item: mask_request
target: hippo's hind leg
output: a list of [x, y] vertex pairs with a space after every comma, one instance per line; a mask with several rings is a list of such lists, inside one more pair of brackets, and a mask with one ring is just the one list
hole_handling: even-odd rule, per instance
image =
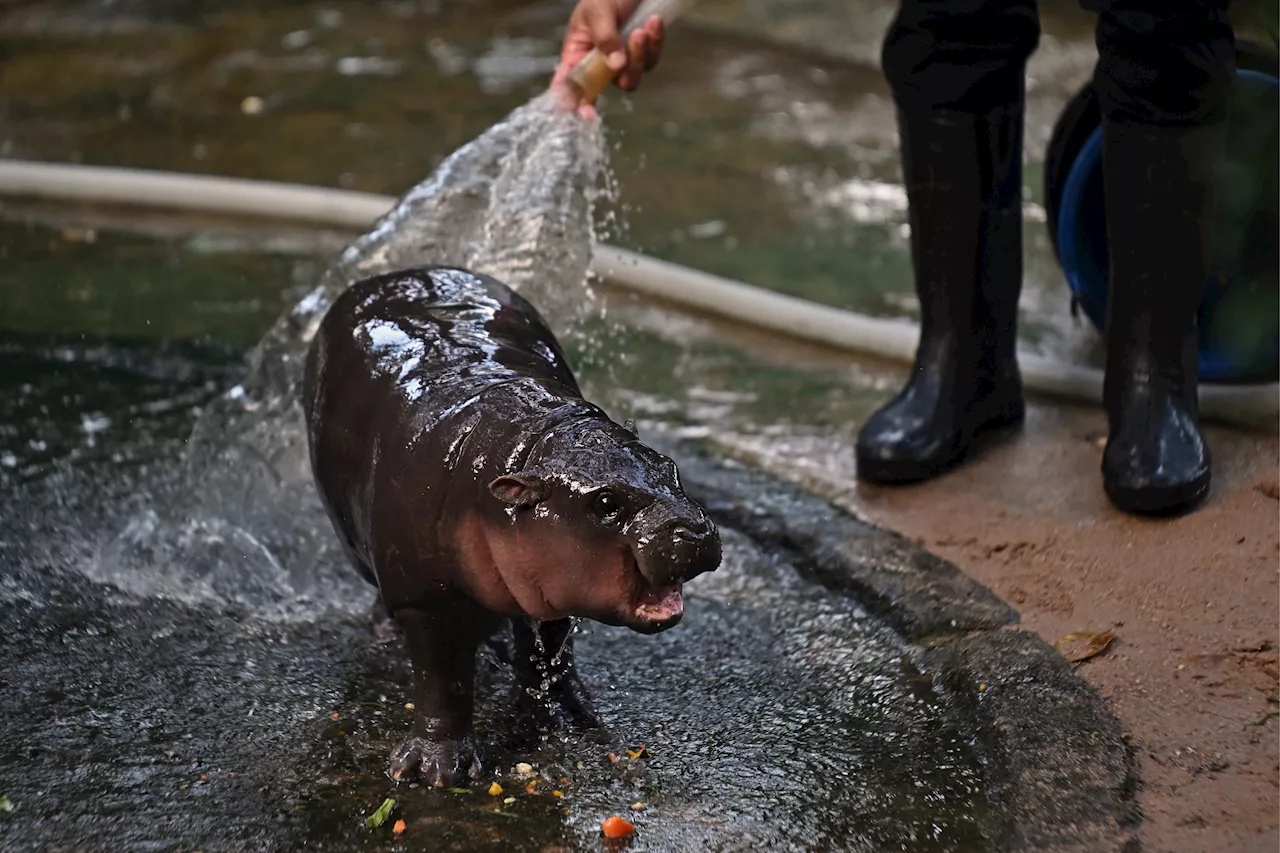
[[543, 727], [580, 730], [600, 727], [602, 722], [576, 669], [573, 656], [572, 619], [541, 621], [529, 619], [515, 619], [513, 623], [514, 634], [513, 663], [516, 678], [517, 704], [524, 722]]
[[430, 607], [397, 609], [393, 617], [402, 629], [413, 667], [415, 686], [415, 714], [413, 735], [391, 751], [389, 775], [397, 781], [417, 780], [441, 788], [454, 787], [464, 777], [479, 779], [482, 770], [471, 734], [474, 699], [474, 679], [476, 652], [488, 626], [487, 614], [479, 612], [470, 602], [449, 598]]

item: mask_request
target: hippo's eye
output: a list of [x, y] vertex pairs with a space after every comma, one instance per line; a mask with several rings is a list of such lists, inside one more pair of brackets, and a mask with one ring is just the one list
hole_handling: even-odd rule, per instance
[[611, 523], [617, 521], [621, 511], [621, 507], [612, 493], [606, 490], [602, 490], [595, 495], [593, 499], [592, 508], [597, 517], [603, 521]]

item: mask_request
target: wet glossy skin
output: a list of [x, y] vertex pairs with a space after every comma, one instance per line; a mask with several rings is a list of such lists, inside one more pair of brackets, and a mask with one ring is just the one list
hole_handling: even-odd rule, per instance
[[480, 773], [470, 738], [475, 648], [506, 617], [516, 617], [516, 666], [523, 682], [535, 685], [550, 677], [557, 720], [570, 726], [600, 724], [573, 668], [569, 616], [581, 616], [651, 634], [674, 625], [682, 617], [681, 583], [720, 564], [719, 533], [702, 508], [683, 494], [675, 465], [582, 398], [560, 346], [533, 306], [498, 282], [461, 270], [437, 267], [386, 274], [355, 284], [338, 298], [324, 319], [309, 352], [304, 400], [313, 468], [323, 502], [352, 561], [379, 589], [382, 604], [404, 632], [415, 671], [416, 735], [393, 752], [391, 770], [395, 778], [420, 777], [437, 786], [453, 785], [461, 773]]

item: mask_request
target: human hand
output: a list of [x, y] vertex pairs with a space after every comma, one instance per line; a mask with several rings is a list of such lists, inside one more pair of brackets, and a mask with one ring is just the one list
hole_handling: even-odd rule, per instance
[[[661, 53], [664, 35], [664, 26], [661, 17], [652, 16], [630, 34], [624, 46], [618, 27], [640, 6], [640, 0], [579, 0], [567, 27], [559, 63], [552, 81], [552, 88], [560, 90], [576, 101], [576, 97], [566, 91], [565, 79], [571, 70], [594, 49], [599, 49], [609, 69], [615, 74], [613, 83], [623, 90], [632, 91], [639, 85], [643, 74], [655, 68]], [[593, 118], [596, 113], [592, 104], [574, 104], [585, 118]]]

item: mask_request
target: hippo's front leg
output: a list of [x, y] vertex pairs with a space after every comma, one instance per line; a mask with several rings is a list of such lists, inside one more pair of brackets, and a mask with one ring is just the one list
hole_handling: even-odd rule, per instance
[[600, 727], [602, 723], [574, 665], [572, 632], [573, 619], [547, 621], [516, 619], [514, 623], [514, 664], [518, 705], [527, 722], [546, 723], [557, 729], [584, 729]]
[[442, 788], [455, 786], [464, 775], [477, 780], [482, 772], [471, 734], [474, 693], [475, 656], [484, 627], [483, 620], [467, 602], [450, 600], [428, 610], [413, 608], [397, 609], [393, 618], [401, 626], [413, 667], [415, 686], [415, 718], [413, 735], [391, 751], [389, 775], [397, 781], [417, 780]]

